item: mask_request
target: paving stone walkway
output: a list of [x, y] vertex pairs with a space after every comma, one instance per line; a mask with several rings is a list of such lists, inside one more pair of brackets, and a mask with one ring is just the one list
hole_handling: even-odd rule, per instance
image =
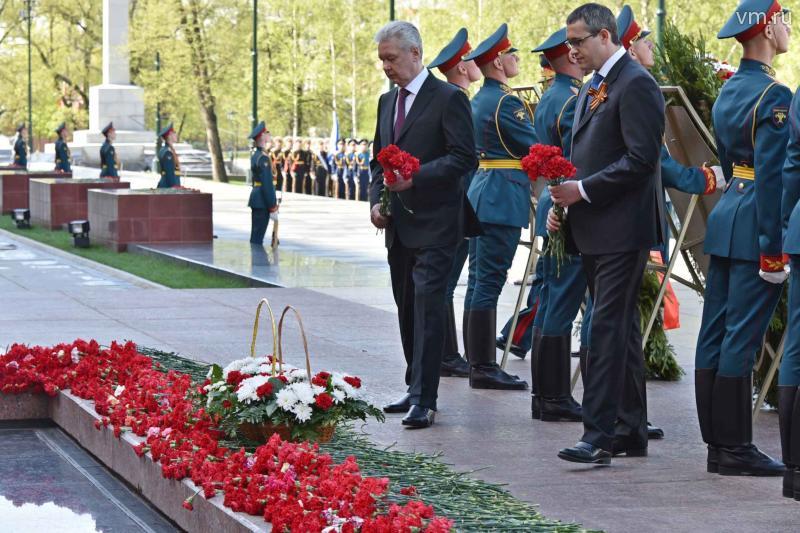
[[[506, 485], [515, 496], [540, 505], [545, 516], [610, 531], [630, 532], [653, 531], [798, 531], [800, 503], [781, 498], [779, 478], [734, 478], [705, 473], [705, 452], [697, 428], [693, 390], [693, 352], [700, 321], [701, 301], [691, 292], [676, 286], [681, 305], [682, 328], [668, 334], [688, 375], [680, 383], [648, 383], [649, 419], [666, 430], [666, 440], [652, 442], [648, 458], [615, 459], [611, 468], [586, 468], [557, 460], [557, 449], [574, 443], [581, 434], [581, 424], [531, 421], [528, 392], [471, 391], [463, 379], [443, 378], [440, 393], [440, 410], [435, 427], [425, 431], [403, 430], [397, 416], [390, 416], [385, 424], [370, 423], [364, 428], [377, 443], [426, 452], [444, 451], [443, 460], [462, 470], [479, 470], [473, 475]], [[217, 290], [171, 290], [143, 287], [119, 280], [115, 286], [84, 286], [75, 280], [55, 288], [40, 271], [20, 261], [0, 261], [0, 295], [0, 347], [15, 341], [49, 344], [77, 337], [93, 337], [102, 342], [129, 338], [145, 346], [174, 351], [205, 361], [223, 363], [248, 354], [253, 315], [258, 300], [267, 296], [277, 312], [289, 303], [299, 309], [308, 330], [313, 369], [338, 369], [363, 376], [373, 401], [383, 403], [402, 393], [402, 352], [389, 288], [348, 285], [331, 287]], [[754, 426], [755, 442], [769, 454], [779, 455], [777, 418], [774, 412], [762, 412]], [[374, 260], [376, 269], [389, 273], [376, 263], [385, 253], [374, 238], [367, 246], [357, 242], [340, 254], [361, 267]], [[282, 246], [299, 255], [309, 255], [309, 266], [329, 252], [323, 243], [317, 256], [311, 238], [285, 233]], [[300, 337], [292, 322], [287, 328], [285, 352], [289, 361], [301, 363]], [[509, 284], [502, 294], [500, 316], [511, 308], [518, 288]], [[510, 372], [529, 377], [530, 362], [511, 358]], [[272, 351], [267, 327], [258, 339], [259, 353]], [[231, 226], [229, 240], [241, 240], [242, 230]], [[357, 216], [335, 212], [333, 219]], [[39, 261], [54, 260], [37, 251]], [[362, 220], [346, 222], [358, 227]]]

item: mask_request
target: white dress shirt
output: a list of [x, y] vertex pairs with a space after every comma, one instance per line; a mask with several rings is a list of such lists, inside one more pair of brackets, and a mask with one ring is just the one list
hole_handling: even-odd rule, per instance
[[[627, 51], [624, 47], [620, 46], [618, 50], [610, 57], [606, 61], [597, 73], [605, 79], [613, 67], [627, 52]], [[584, 200], [590, 203], [592, 203], [585, 191], [581, 181], [578, 181], [578, 187], [581, 195]]]
[[[405, 88], [410, 94], [406, 95], [405, 102], [405, 116], [407, 117], [415, 98], [429, 74], [428, 68], [423, 67], [421, 71]], [[393, 120], [393, 124], [396, 124], [397, 114], [397, 100], [396, 102]], [[398, 89], [397, 98], [399, 101], [400, 93]]]

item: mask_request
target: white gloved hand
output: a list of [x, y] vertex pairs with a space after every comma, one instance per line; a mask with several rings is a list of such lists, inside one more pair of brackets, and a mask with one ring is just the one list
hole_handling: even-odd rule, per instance
[[770, 283], [777, 284], [781, 284], [785, 282], [788, 277], [788, 273], [785, 269], [780, 271], [774, 272], [766, 272], [762, 270], [759, 270], [759, 276], [764, 280]]
[[275, 222], [279, 221], [278, 220], [278, 212], [277, 210], [275, 211], [270, 212], [269, 219]]
[[716, 190], [723, 190], [726, 184], [726, 180], [723, 172], [721, 166], [714, 166], [710, 167], [714, 174], [716, 179]]

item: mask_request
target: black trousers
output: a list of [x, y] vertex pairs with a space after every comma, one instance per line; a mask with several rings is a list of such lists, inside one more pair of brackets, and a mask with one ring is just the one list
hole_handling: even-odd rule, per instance
[[262, 244], [269, 224], [269, 213], [267, 209], [257, 209], [251, 208], [251, 225], [250, 244]]
[[583, 411], [584, 433], [582, 440], [606, 450], [611, 450], [613, 437], [628, 437], [647, 444], [647, 422], [643, 351], [638, 306], [638, 296], [649, 249], [622, 253], [598, 255], [583, 255], [582, 260], [594, 306], [591, 323], [590, 344], [584, 381]]
[[388, 251], [388, 260], [390, 268], [393, 293], [397, 307], [402, 344], [407, 365], [405, 377], [411, 404], [436, 409], [440, 368], [445, 331], [445, 297], [448, 278], [452, 265], [457, 243], [451, 245], [414, 249], [405, 247], [395, 234], [393, 245]]

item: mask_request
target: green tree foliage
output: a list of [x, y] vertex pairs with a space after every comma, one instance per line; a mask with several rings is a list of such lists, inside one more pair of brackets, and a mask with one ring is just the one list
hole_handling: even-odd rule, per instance
[[[259, 118], [266, 120], [273, 135], [328, 135], [333, 109], [338, 113], [341, 134], [366, 138], [373, 135], [377, 98], [387, 87], [372, 38], [389, 17], [387, 0], [259, 0], [258, 32], [259, 72]], [[132, 81], [145, 88], [148, 127], [155, 128], [155, 104], [160, 101], [163, 115], [175, 122], [182, 139], [205, 147], [214, 135], [205, 109], [211, 95], [220, 143], [226, 148], [249, 133], [251, 120], [252, 0], [132, 0], [130, 42]], [[102, 2], [98, 0], [33, 0], [33, 58], [34, 136], [41, 141], [53, 139], [52, 127], [65, 118], [77, 129], [88, 127], [88, 87], [102, 82]], [[473, 47], [503, 22], [510, 22], [510, 38], [520, 50], [521, 74], [513, 85], [535, 85], [541, 79], [537, 56], [528, 52], [564, 23], [569, 11], [579, 3], [565, 4], [559, 0], [396, 0], [396, 17], [417, 24], [424, 38], [424, 60], [432, 59], [460, 26], [468, 27]], [[6, 133], [27, 116], [27, 34], [23, 16], [26, 0], [0, 0], [0, 130]], [[737, 1], [707, 2], [667, 0], [667, 17], [683, 34], [705, 39], [709, 53], [736, 66], [742, 50], [734, 40], [719, 41], [714, 36], [734, 8]], [[788, 53], [775, 60], [779, 78], [793, 88], [800, 77], [798, 54]], [[658, 0], [629, 1], [641, 26], [655, 29]], [[196, 10], [198, 18], [195, 35], [201, 36], [202, 46], [194, 51], [186, 30], [193, 16], [181, 17]], [[154, 64], [156, 50], [161, 53], [162, 71], [157, 75]], [[624, 3], [619, 1], [605, 3], [616, 13]], [[796, 0], [786, 0], [787, 8], [795, 7]], [[198, 56], [206, 65], [198, 67]]]

